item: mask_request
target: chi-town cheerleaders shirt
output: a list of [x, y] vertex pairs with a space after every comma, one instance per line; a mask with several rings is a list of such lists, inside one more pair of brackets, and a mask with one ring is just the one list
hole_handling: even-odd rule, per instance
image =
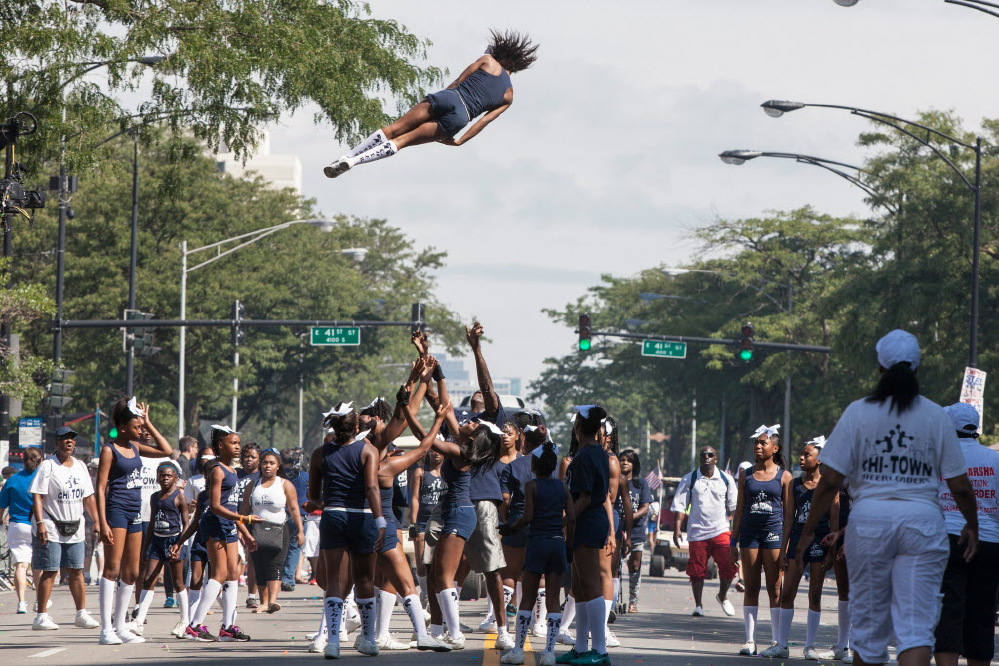
[[[999, 500], [996, 495], [999, 490], [999, 451], [992, 450], [982, 445], [975, 439], [958, 439], [966, 465], [966, 472], [976, 497], [979, 526], [979, 540], [999, 544]], [[961, 514], [945, 481], [941, 479], [939, 485], [939, 501], [944, 514], [948, 534], [959, 535], [966, 522]]]

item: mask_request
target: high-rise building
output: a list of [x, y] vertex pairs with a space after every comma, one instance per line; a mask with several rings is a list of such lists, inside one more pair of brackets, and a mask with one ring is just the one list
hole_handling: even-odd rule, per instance
[[259, 175], [270, 187], [276, 189], [292, 188], [299, 195], [302, 191], [302, 163], [296, 155], [288, 154], [271, 154], [270, 137], [268, 132], [264, 131], [255, 153], [244, 163], [229, 152], [220, 152], [215, 158], [220, 171], [230, 174], [237, 178], [252, 178]]

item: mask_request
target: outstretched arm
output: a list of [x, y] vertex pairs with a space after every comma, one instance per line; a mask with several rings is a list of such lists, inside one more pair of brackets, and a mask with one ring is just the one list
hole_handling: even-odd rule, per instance
[[380, 465], [379, 474], [393, 477], [408, 469], [421, 460], [430, 449], [434, 442], [447, 413], [451, 411], [451, 407], [449, 403], [440, 406], [437, 412], [434, 424], [422, 439], [419, 447], [398, 456], [391, 456], [382, 461]]
[[447, 89], [454, 89], [474, 72], [481, 68], [489, 56], [483, 55], [464, 69], [458, 77], [451, 84], [447, 86]]
[[446, 145], [459, 146], [469, 141], [477, 135], [489, 124], [497, 118], [511, 106], [512, 102], [496, 108], [481, 117], [462, 135], [458, 139], [450, 138], [439, 140]]
[[476, 371], [479, 387], [483, 395], [486, 415], [491, 419], [495, 419], [500, 406], [500, 401], [495, 392], [487, 364], [482, 353], [480, 340], [484, 332], [482, 325], [476, 321], [470, 329], [466, 327], [466, 337], [473, 352], [476, 366]]

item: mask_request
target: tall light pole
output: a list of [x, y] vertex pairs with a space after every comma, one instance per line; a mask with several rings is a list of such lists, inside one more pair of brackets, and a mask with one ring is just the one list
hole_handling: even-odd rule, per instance
[[[999, 4], [982, 0], [944, 0], [944, 3], [967, 7], [990, 15], [995, 17], [999, 17]], [[833, 0], [838, 5], [844, 7], [851, 7], [857, 5], [860, 0]]]
[[[188, 274], [210, 264], [259, 240], [272, 234], [295, 225], [304, 224], [315, 226], [326, 232], [331, 232], [335, 226], [335, 221], [322, 218], [312, 218], [286, 222], [270, 227], [239, 235], [191, 250], [187, 250], [187, 240], [181, 242], [180, 320], [186, 320], [186, 310], [187, 302], [186, 295]], [[185, 434], [185, 414], [186, 328], [181, 325], [179, 333], [178, 438]], [[210, 258], [194, 266], [188, 267], [188, 257], [195, 254], [215, 248], [216, 254]], [[363, 259], [363, 249], [351, 248], [340, 251], [349, 256], [360, 255]], [[222, 246], [237, 241], [243, 241], [223, 251]], [[235, 422], [237, 406], [234, 401], [233, 419]], [[236, 422], [229, 424], [235, 428]]]
[[[971, 290], [971, 302], [968, 367], [976, 368], [978, 361], [978, 335], [980, 280], [981, 192], [981, 176], [982, 138], [977, 136], [974, 143], [970, 143], [920, 123], [877, 111], [842, 105], [806, 103], [780, 100], [770, 100], [760, 105], [768, 116], [778, 118], [789, 112], [807, 107], [839, 109], [895, 129], [928, 148], [952, 170], [972, 192], [974, 198]], [[948, 156], [931, 142], [934, 137], [974, 152], [975, 161], [974, 176], [971, 180], [960, 170]]]

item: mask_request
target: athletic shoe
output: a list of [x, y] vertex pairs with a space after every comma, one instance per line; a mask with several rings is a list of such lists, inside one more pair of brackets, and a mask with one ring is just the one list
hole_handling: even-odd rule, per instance
[[439, 640], [453, 650], [462, 650], [465, 646], [465, 635], [452, 636], [446, 632]]
[[246, 601], [246, 608], [253, 609], [258, 608], [259, 604], [256, 595], [248, 595]]
[[[50, 609], [51, 609], [53, 602], [51, 598], [47, 601], [46, 607], [46, 611]], [[38, 611], [38, 604], [37, 600], [36, 600], [33, 605], [33, 611], [37, 613]]]
[[571, 662], [575, 666], [610, 666], [611, 662], [608, 655], [605, 653], [601, 654], [593, 650], [591, 650], [584, 653]]
[[283, 583], [282, 582], [280, 590], [286, 592], [290, 592], [295, 590], [295, 584]]
[[789, 648], [780, 645], [774, 642], [772, 645], [759, 653], [761, 657], [774, 658], [789, 658]]
[[177, 605], [176, 601], [174, 597], [170, 596], [165, 599], [162, 605], [163, 608], [173, 608]]
[[[508, 603], [506, 606], [506, 613], [507, 617], [515, 617], [517, 613], [517, 607], [512, 604], [514, 603]], [[999, 621], [996, 622], [999, 624]]]
[[129, 618], [130, 621], [134, 621], [136, 620], [138, 616], [139, 608], [137, 604], [133, 607], [133, 608], [130, 613]]
[[608, 618], [607, 619], [607, 623], [609, 624], [613, 624], [616, 620], [616, 613], [614, 609], [612, 608], [609, 612]]
[[[312, 653], [323, 653], [328, 643], [325, 633], [317, 633], [312, 636], [310, 647], [308, 651]], [[339, 650], [337, 646], [337, 654]]]
[[99, 645], [120, 645], [124, 642], [117, 636], [113, 630], [105, 629], [101, 631], [99, 639]]
[[752, 656], [756, 655], [757, 651], [756, 643], [751, 641], [744, 643], [738, 654], [744, 656]]
[[408, 643], [403, 643], [394, 639], [390, 634], [389, 636], [383, 639], [378, 639], [375, 641], [379, 650], [397, 651], [410, 649]]
[[418, 637], [414, 640], [410, 642], [410, 647], [414, 647], [418, 650], [431, 650], [437, 652], [450, 652], [452, 648], [441, 640], [428, 636], [422, 640]]
[[350, 165], [345, 158], [340, 158], [324, 168], [324, 174], [329, 178], [335, 178], [344, 173], [350, 169]]
[[695, 608], [691, 615], [694, 617], [703, 617], [704, 615], [703, 608], [700, 606], [695, 606]]
[[533, 636], [538, 637], [547, 637], [547, 624], [544, 622], [539, 622], [534, 624], [532, 632]]
[[202, 624], [195, 628], [189, 625], [185, 629], [185, 638], [200, 642], [213, 642], [219, 639], [210, 633], [206, 625]]
[[140, 643], [144, 643], [145, 639], [129, 630], [126, 624], [126, 627], [116, 632], [117, 637], [124, 643], [129, 644]]
[[565, 630], [561, 630], [559, 634], [557, 639], [557, 643], [565, 645], [575, 646], [575, 639], [572, 634]]
[[431, 621], [431, 617], [432, 619], [431, 613], [427, 609], [425, 603], [423, 612], [425, 627], [429, 628]]
[[839, 649], [834, 647], [832, 659], [840, 661], [843, 663], [853, 664], [853, 651], [849, 648], [843, 648]]
[[628, 605], [627, 613], [630, 614], [638, 613], [638, 609], [637, 604], [632, 603]]
[[244, 642], [250, 640], [250, 636], [243, 633], [237, 625], [234, 624], [229, 627], [221, 627], [218, 640], [224, 642]]
[[478, 627], [478, 631], [485, 633], [493, 633], [497, 632], [498, 626], [496, 620], [486, 620], [482, 621]]
[[90, 629], [96, 628], [100, 626], [99, 622], [92, 617], [86, 609], [77, 611], [74, 621], [74, 626], [79, 628]]
[[824, 660], [830, 660], [834, 658], [832, 651], [821, 651], [813, 646], [806, 646], [803, 651], [803, 656], [805, 660], [811, 660], [815, 661]]
[[469, 633], [473, 633], [473, 629], [469, 626], [465, 624], [460, 622], [459, 625], [460, 631], [461, 629], [462, 634]]
[[125, 629], [129, 631], [138, 636], [143, 636], [144, 632], [144, 627], [133, 620], [133, 621], [125, 623]]
[[538, 662], [539, 666], [554, 666], [556, 662], [554, 653], [544, 652]]
[[27, 614], [27, 605], [26, 601], [18, 602], [16, 613], [19, 614]]
[[733, 605], [728, 598], [721, 599], [720, 594], [716, 594], [716, 599], [721, 606], [723, 611], [726, 615], [731, 617], [735, 615], [735, 610]]
[[574, 648], [569, 650], [569, 651], [558, 656], [555, 661], [556, 664], [571, 664], [575, 663], [575, 660], [583, 654], [576, 652]]
[[355, 646], [358, 652], [365, 655], [372, 656], [377, 656], [379, 653], [379, 648], [375, 640], [361, 638]]
[[185, 624], [179, 621], [178, 621], [173, 628], [170, 633], [176, 637], [176, 638], [181, 639], [184, 637]]
[[39, 613], [33, 621], [32, 628], [34, 630], [55, 630], [59, 629], [59, 625], [55, 623], [53, 619], [46, 613]]
[[524, 664], [525, 658], [523, 650], [514, 648], [509, 650], [502, 655], [500, 662], [504, 664], [518, 664], [516, 665]]
[[354, 616], [350, 616], [344, 619], [342, 633], [349, 634], [360, 628], [362, 623], [359, 614]]
[[737, 580], [734, 586], [736, 591], [740, 593], [745, 591], [745, 587], [742, 581], [741, 580]]
[[326, 659], [339, 659], [340, 655], [340, 648], [339, 644], [330, 643], [326, 643], [322, 651]]
[[620, 647], [621, 645], [620, 641], [616, 637], [613, 632], [608, 629], [605, 631], [606, 647]]
[[498, 634], [494, 645], [495, 649], [504, 650], [508, 650], [513, 649], [515, 645], [513, 636], [511, 636], [507, 631], [501, 634]]

